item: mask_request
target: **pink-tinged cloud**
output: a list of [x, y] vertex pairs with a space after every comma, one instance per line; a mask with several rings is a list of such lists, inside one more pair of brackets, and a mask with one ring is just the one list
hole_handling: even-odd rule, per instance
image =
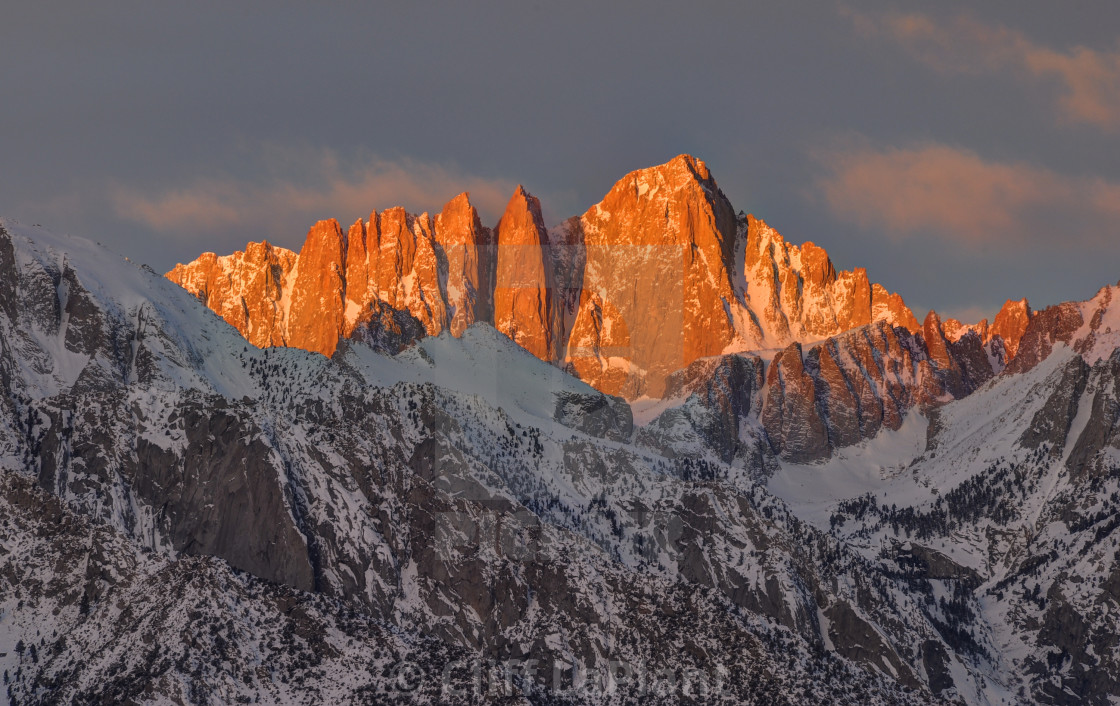
[[332, 152], [288, 152], [271, 147], [263, 159], [286, 176], [254, 182], [229, 178], [203, 178], [180, 187], [155, 191], [117, 185], [110, 194], [118, 216], [164, 233], [215, 233], [262, 226], [279, 233], [308, 226], [317, 219], [336, 218], [344, 223], [369, 216], [371, 211], [400, 205], [413, 212], [438, 212], [446, 202], [463, 191], [470, 192], [472, 202], [485, 219], [499, 216], [516, 185], [513, 181], [484, 178], [441, 165], [408, 160], [394, 161], [375, 159], [344, 165]]
[[823, 173], [815, 186], [834, 216], [862, 227], [877, 229], [896, 239], [922, 235], [948, 239], [969, 246], [1045, 243], [1095, 247], [1114, 242], [1120, 231], [1120, 183], [1089, 177], [1064, 175], [1032, 165], [986, 161], [972, 151], [934, 144], [907, 148], [878, 149], [864, 144], [819, 155]]
[[1059, 88], [1058, 104], [1064, 117], [1070, 121], [1091, 124], [1107, 129], [1120, 129], [1120, 51], [1100, 51], [1082, 46], [1059, 50], [1036, 42], [1019, 32], [1000, 26], [987, 25], [967, 16], [960, 16], [949, 22], [940, 22], [922, 14], [891, 13], [879, 15], [865, 14], [848, 10], [847, 14], [852, 18], [858, 31], [865, 36], [884, 37], [893, 41], [920, 61], [937, 71], [975, 75], [1005, 73], [1027, 80], [1051, 82]]

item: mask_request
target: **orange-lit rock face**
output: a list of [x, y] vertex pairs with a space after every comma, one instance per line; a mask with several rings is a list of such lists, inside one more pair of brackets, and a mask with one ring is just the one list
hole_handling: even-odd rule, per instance
[[492, 318], [493, 247], [491, 232], [482, 227], [466, 193], [451, 201], [434, 221], [425, 214], [414, 216], [397, 207], [353, 223], [344, 235], [336, 220], [321, 221], [312, 227], [299, 254], [264, 243], [250, 243], [246, 250], [222, 258], [208, 252], [192, 263], [177, 266], [166, 276], [188, 290], [258, 346], [290, 345], [331, 355], [340, 336], [349, 336], [372, 320], [387, 320], [384, 306], [407, 312], [418, 319], [429, 336], [450, 328], [457, 336], [470, 323]]
[[948, 342], [944, 335], [940, 319], [935, 311], [930, 311], [923, 324], [923, 333], [930, 359], [941, 369], [947, 369], [954, 363], [948, 352]]
[[538, 358], [552, 362], [557, 360], [555, 343], [559, 320], [559, 311], [553, 298], [554, 282], [548, 238], [541, 215], [539, 201], [519, 186], [509, 203], [496, 229], [497, 257], [494, 297], [494, 324], [497, 329]]
[[447, 204], [435, 220], [435, 239], [445, 256], [447, 264], [447, 309], [451, 334], [458, 337], [470, 325], [478, 321], [491, 321], [493, 316], [493, 302], [495, 253], [492, 232], [482, 226], [476, 209], [471, 205], [467, 194], [463, 193]]
[[604, 392], [638, 398], [644, 391], [644, 379], [630, 368], [631, 338], [625, 319], [609, 301], [604, 301], [599, 294], [584, 290], [579, 303], [579, 314], [571, 331], [568, 343], [568, 368], [577, 376]]
[[[393, 208], [371, 216], [366, 239], [367, 262], [364, 266], [368, 278], [363, 297], [351, 297], [349, 310], [356, 321], [372, 301], [378, 300], [392, 307], [410, 312], [421, 322], [429, 335], [437, 334], [446, 328], [447, 321], [445, 299], [440, 287], [439, 268], [431, 219], [425, 214], [414, 216], [401, 208]], [[355, 275], [362, 270], [362, 266], [354, 266]]]
[[786, 346], [791, 341], [823, 338], [876, 321], [883, 321], [915, 331], [919, 329], [918, 323], [899, 295], [890, 293], [880, 285], [870, 283], [863, 267], [837, 273], [825, 250], [809, 242], [799, 247], [787, 243], [776, 231], [760, 220], [748, 215], [745, 224], [744, 278], [748, 305], [758, 320], [763, 341], [768, 347]]
[[250, 242], [244, 251], [239, 251], [227, 256], [219, 257], [212, 253], [205, 253], [196, 260], [186, 265], [180, 264], [167, 274], [167, 278], [183, 287], [236, 328], [254, 345], [262, 347], [286, 344], [282, 297], [288, 285], [287, 280], [297, 259], [296, 254], [289, 250], [273, 246], [266, 242]]
[[346, 237], [337, 221], [332, 219], [316, 223], [311, 229], [301, 250], [290, 297], [287, 326], [288, 345], [329, 355], [333, 353], [344, 328], [344, 314]]
[[877, 283], [872, 285], [872, 321], [886, 321], [893, 325], [903, 327], [913, 333], [918, 332], [921, 328], [916, 318], [898, 293], [891, 293]]
[[614, 387], [625, 376], [641, 375], [650, 394], [660, 395], [666, 376], [698, 358], [721, 353], [736, 336], [729, 305], [736, 303], [730, 273], [733, 264], [736, 227], [734, 212], [702, 162], [683, 155], [662, 166], [634, 172], [616, 184], [606, 197], [584, 215], [581, 222], [586, 251], [581, 303], [568, 344], [570, 362], [581, 377], [609, 392], [637, 393]]
[[167, 274], [228, 320], [256, 345], [294, 345], [329, 354], [341, 337], [393, 319], [391, 311], [408, 312], [429, 336], [448, 330], [457, 337], [473, 322], [489, 322], [535, 356], [560, 365], [601, 390], [630, 398], [662, 395], [667, 377], [698, 359], [731, 351], [786, 347], [795, 342], [814, 342], [876, 321], [918, 331], [922, 329], [901, 298], [870, 282], [864, 269], [838, 272], [824, 250], [813, 244], [792, 245], [758, 218], [736, 215], [703, 162], [683, 154], [665, 164], [633, 172], [618, 182], [598, 205], [547, 232], [538, 201], [519, 186], [494, 232], [484, 227], [465, 193], [456, 197], [434, 218], [392, 208], [353, 223], [345, 232], [334, 220], [316, 223], [299, 255], [261, 243], [225, 259], [208, 254]]
[[1031, 310], [1026, 298], [1018, 301], [1007, 300], [997, 315], [988, 333], [989, 337], [999, 335], [1003, 340], [1008, 359], [1013, 359], [1017, 353], [1020, 341], [1026, 331], [1031, 318]]

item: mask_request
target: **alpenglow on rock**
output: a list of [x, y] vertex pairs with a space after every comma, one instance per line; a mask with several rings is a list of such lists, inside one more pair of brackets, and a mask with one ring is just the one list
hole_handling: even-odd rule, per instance
[[812, 243], [792, 246], [762, 220], [735, 211], [703, 161], [683, 154], [665, 164], [632, 172], [617, 182], [603, 200], [581, 215], [546, 230], [538, 200], [519, 186], [495, 229], [484, 228], [466, 193], [456, 197], [434, 218], [392, 208], [355, 223], [346, 231], [334, 219], [313, 225], [299, 254], [261, 242], [225, 258], [209, 253], [166, 274], [259, 346], [293, 346], [332, 355], [340, 339], [387, 319], [385, 306], [415, 316], [428, 336], [447, 330], [457, 337], [473, 322], [488, 322], [541, 360], [559, 365], [602, 391], [631, 399], [663, 396], [668, 376], [702, 358], [745, 350], [784, 349], [792, 343], [812, 343], [879, 320], [917, 333], [922, 327], [899, 296], [870, 281], [864, 268], [838, 272], [825, 251]]

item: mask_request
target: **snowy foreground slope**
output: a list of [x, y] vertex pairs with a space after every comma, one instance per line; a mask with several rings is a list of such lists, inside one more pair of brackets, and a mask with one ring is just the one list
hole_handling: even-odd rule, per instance
[[[484, 324], [419, 342], [392, 358], [356, 340], [343, 342], [331, 358], [295, 349], [257, 349], [180, 287], [89, 242], [4, 222], [0, 237], [0, 659], [9, 703], [388, 703], [799, 703], [1108, 703], [1118, 695], [1117, 466], [1120, 358], [1114, 352], [1111, 292], [1052, 316], [1059, 324], [1023, 337], [1030, 354], [958, 401], [928, 391], [968, 385], [963, 364], [953, 382], [916, 340], [874, 324], [800, 354], [706, 358], [668, 380], [669, 400], [631, 407], [536, 359]], [[855, 416], [845, 419], [829, 363], [867, 372], [867, 386], [853, 392]], [[817, 437], [805, 437], [803, 403], [820, 384], [812, 419], [824, 418]], [[824, 438], [829, 460], [800, 466], [795, 452]], [[773, 405], [759, 382], [778, 367], [782, 405]], [[772, 413], [783, 438], [770, 438], [758, 417]], [[844, 429], [880, 429], [858, 444]]]

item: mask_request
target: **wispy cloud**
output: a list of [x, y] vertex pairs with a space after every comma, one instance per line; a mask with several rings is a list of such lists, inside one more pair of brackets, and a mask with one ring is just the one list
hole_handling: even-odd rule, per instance
[[1113, 243], [1120, 230], [1120, 183], [1093, 177], [1065, 175], [1027, 164], [988, 161], [968, 150], [937, 144], [927, 144], [904, 148], [882, 148], [860, 143], [817, 154], [823, 168], [816, 190], [836, 217], [864, 227], [879, 229], [892, 239], [926, 235], [949, 239], [969, 248], [988, 245], [1043, 244], [1066, 246], [1099, 246]]
[[315, 220], [332, 217], [344, 222], [368, 216], [371, 211], [401, 205], [411, 211], [437, 211], [456, 194], [469, 190], [472, 202], [488, 222], [501, 214], [516, 184], [512, 181], [480, 177], [449, 166], [410, 160], [388, 160], [376, 158], [345, 162], [328, 150], [288, 150], [272, 147], [259, 156], [263, 175], [259, 178], [210, 177], [197, 179], [176, 187], [157, 190], [121, 185], [112, 188], [110, 196], [117, 215], [162, 233], [223, 232], [246, 228], [288, 231], [305, 227]]
[[979, 74], [1010, 74], [1025, 80], [1053, 82], [1058, 88], [1058, 105], [1063, 116], [1070, 121], [1090, 124], [1107, 129], [1120, 129], [1120, 50], [1102, 51], [1083, 46], [1056, 48], [1036, 42], [1020, 32], [1001, 26], [986, 24], [964, 14], [948, 21], [940, 21], [923, 14], [911, 13], [867, 14], [847, 9], [858, 31], [867, 36], [887, 38], [933, 69], [944, 73]]

